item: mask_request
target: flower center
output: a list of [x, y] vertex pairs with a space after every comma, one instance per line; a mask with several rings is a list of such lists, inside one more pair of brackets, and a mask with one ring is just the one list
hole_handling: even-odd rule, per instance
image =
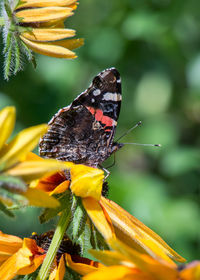
[[[71, 255], [80, 255], [80, 253], [81, 249], [79, 245], [75, 244], [72, 243], [72, 242], [66, 234], [65, 234], [63, 238], [59, 248], [57, 252], [57, 261], [59, 260], [62, 254], [67, 253]], [[35, 240], [38, 246], [42, 248], [46, 252], [47, 252], [52, 240], [54, 233], [54, 231], [49, 231], [45, 233], [40, 235], [34, 234], [30, 237]]]

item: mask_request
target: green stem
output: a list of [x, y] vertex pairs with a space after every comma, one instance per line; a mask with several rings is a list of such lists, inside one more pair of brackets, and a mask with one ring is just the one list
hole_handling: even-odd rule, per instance
[[57, 252], [59, 248], [64, 235], [67, 227], [69, 223], [71, 216], [71, 214], [69, 210], [67, 209], [63, 211], [59, 219], [58, 224], [56, 229], [51, 243], [46, 256], [40, 270], [36, 280], [43, 280], [47, 279], [52, 264], [55, 258]]
[[0, 27], [3, 26], [4, 26], [5, 22], [3, 17], [0, 17]]

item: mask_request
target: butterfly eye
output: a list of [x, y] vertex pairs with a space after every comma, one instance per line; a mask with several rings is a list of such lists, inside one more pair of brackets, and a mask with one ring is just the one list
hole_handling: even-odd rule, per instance
[[96, 76], [93, 80], [93, 84], [95, 88], [101, 88], [103, 84], [102, 79], [98, 76]]

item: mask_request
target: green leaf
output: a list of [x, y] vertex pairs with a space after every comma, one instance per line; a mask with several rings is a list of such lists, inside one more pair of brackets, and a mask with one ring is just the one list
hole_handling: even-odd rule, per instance
[[99, 251], [100, 250], [109, 250], [109, 247], [105, 241], [105, 240], [101, 234], [100, 235], [99, 231], [96, 230], [97, 243]]
[[5, 22], [3, 17], [0, 17], [0, 27], [4, 26]]
[[79, 280], [81, 279], [81, 275], [74, 271], [70, 268], [66, 266], [66, 271], [64, 277], [64, 279], [62, 280]]
[[10, 69], [11, 65], [10, 67], [12, 55], [12, 44], [10, 44], [10, 45], [7, 52], [5, 56], [5, 60], [4, 64], [5, 62], [4, 71], [4, 76], [5, 80], [9, 81], [8, 80], [10, 75]]
[[58, 198], [57, 198], [60, 203], [60, 206], [56, 208], [48, 208], [44, 209], [43, 213], [40, 215], [39, 220], [41, 224], [48, 222], [50, 220], [56, 216], [57, 216], [57, 214], [65, 209], [69, 209], [70, 212], [71, 204], [71, 193], [68, 191], [67, 191]]
[[12, 40], [11, 36], [10, 38], [8, 37], [12, 35], [9, 35], [10, 33], [8, 35], [6, 44], [5, 49], [5, 53], [4, 70], [4, 77], [7, 81], [8, 80], [11, 73], [11, 68], [10, 70], [11, 66], [12, 52], [13, 47]]
[[16, 217], [15, 216], [10, 210], [8, 210], [6, 206], [0, 201], [0, 211], [1, 211], [6, 215], [12, 218]]
[[33, 57], [33, 55], [31, 51], [22, 40], [21, 43], [21, 44], [24, 50], [23, 52], [25, 53], [29, 61], [32, 61]]
[[94, 226], [92, 222], [91, 221], [90, 219], [90, 234], [91, 232], [90, 238], [90, 242], [93, 249], [97, 249], [98, 248], [98, 244], [97, 240], [96, 231]]
[[0, 200], [4, 202], [8, 201], [7, 202], [7, 204], [17, 204], [15, 205], [23, 204], [25, 205], [27, 201], [26, 198], [25, 198], [21, 195], [26, 191], [27, 187], [23, 181], [18, 178], [10, 176], [2, 175], [0, 175]]
[[34, 56], [32, 54], [32, 58], [31, 61], [34, 69], [38, 68], [37, 67], [37, 62]]
[[12, 193], [20, 194], [25, 192], [27, 189], [27, 187], [25, 183], [20, 179], [19, 178], [5, 175], [0, 175], [0, 188], [3, 188], [8, 191]]
[[15, 10], [17, 7], [18, 6], [24, 3], [24, 0], [17, 0], [16, 3]]
[[[6, 202], [6, 204], [11, 205], [12, 205], [12, 209], [14, 204], [14, 206], [15, 210], [17, 206], [18, 209], [20, 205], [24, 206], [27, 205], [27, 199], [21, 195], [10, 192], [3, 188], [0, 188], [0, 201]], [[10, 206], [9, 208], [11, 208]]]
[[91, 234], [90, 238], [90, 242], [93, 249], [105, 250], [109, 250], [109, 247], [105, 241], [105, 239], [103, 237], [94, 226], [91, 222], [90, 225]]
[[9, 18], [12, 18], [12, 12], [9, 1], [8, 0], [4, 0], [4, 6], [7, 14]]
[[11, 43], [12, 32], [8, 32], [6, 40], [6, 43], [4, 47], [3, 51], [4, 55], [8, 50]]
[[74, 241], [76, 241], [82, 233], [84, 231], [87, 218], [87, 215], [85, 210], [82, 204], [81, 199], [81, 198], [76, 197], [76, 202], [77, 202], [75, 210], [73, 211], [72, 230], [72, 237]]
[[81, 253], [82, 255], [86, 254], [88, 250], [91, 246], [90, 245], [90, 229], [86, 223], [84, 223], [82, 227], [82, 231], [79, 236], [77, 242], [80, 245], [81, 249]]
[[14, 74], [15, 74], [19, 71], [21, 67], [20, 66], [20, 50], [18, 40], [16, 37], [14, 37], [15, 41], [15, 63]]

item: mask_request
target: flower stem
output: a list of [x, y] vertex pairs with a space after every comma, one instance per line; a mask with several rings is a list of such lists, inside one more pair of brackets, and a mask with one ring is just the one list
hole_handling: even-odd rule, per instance
[[56, 229], [51, 243], [46, 256], [39, 272], [36, 280], [43, 280], [47, 279], [48, 275], [49, 275], [49, 271], [54, 260], [58, 249], [59, 249], [61, 242], [65, 233], [67, 227], [69, 223], [71, 215], [70, 211], [67, 209], [65, 209], [62, 213], [59, 219], [58, 224]]
[[4, 23], [4, 18], [2, 17], [0, 17], [0, 27], [3, 26], [4, 26], [5, 22]]

